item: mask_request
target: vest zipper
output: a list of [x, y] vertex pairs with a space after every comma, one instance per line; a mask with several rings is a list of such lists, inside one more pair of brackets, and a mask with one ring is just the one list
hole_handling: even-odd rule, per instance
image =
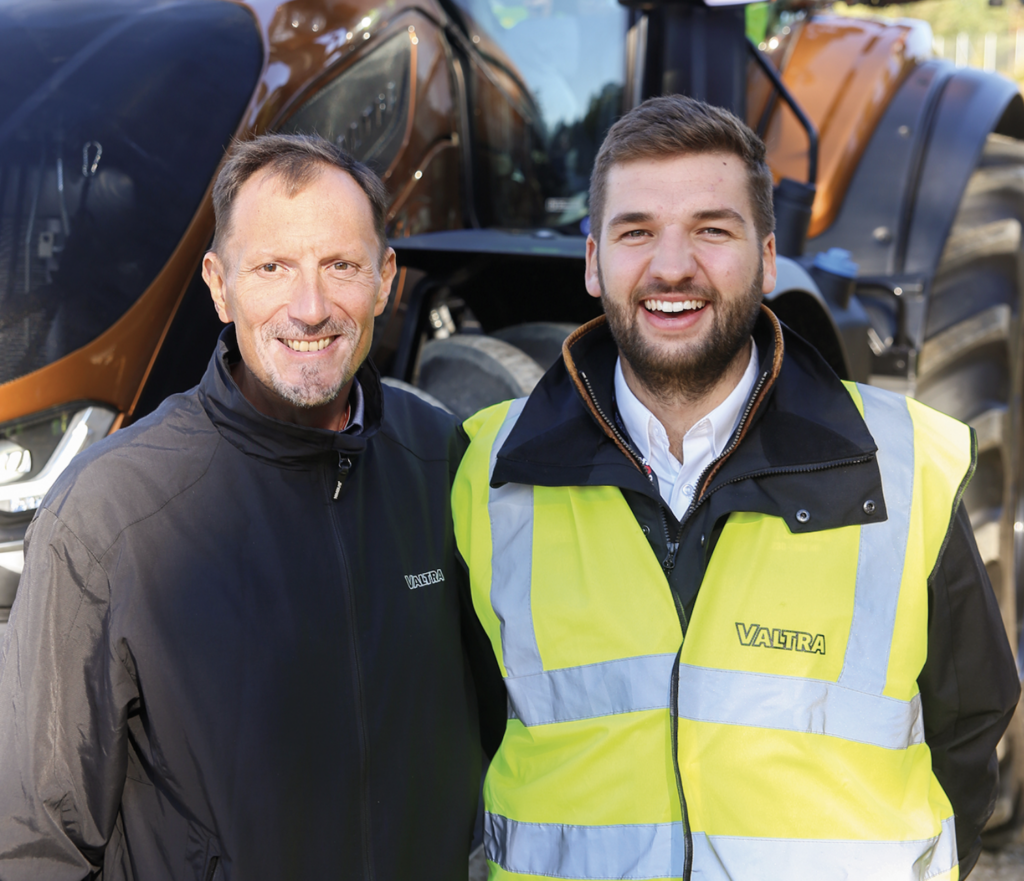
[[[671, 679], [671, 738], [674, 774], [680, 806], [684, 838], [684, 852], [683, 881], [691, 881], [693, 851], [692, 834], [689, 821], [687, 803], [683, 787], [678, 758], [678, 704], [679, 666], [682, 648], [681, 644], [676, 656]], [[664, 504], [659, 506], [668, 552], [662, 563], [669, 589], [674, 601], [684, 637], [688, 629], [688, 618], [680, 600], [667, 576], [674, 567], [681, 536], [681, 529], [676, 541], [672, 542]], [[645, 459], [638, 453], [613, 422], [609, 420], [598, 402], [588, 378], [583, 371], [578, 372], [600, 417], [614, 434], [621, 446], [629, 452], [653, 486], [655, 482], [652, 470]]]

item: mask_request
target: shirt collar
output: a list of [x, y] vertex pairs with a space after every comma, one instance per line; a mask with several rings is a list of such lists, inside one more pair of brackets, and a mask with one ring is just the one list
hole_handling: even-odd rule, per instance
[[353, 378], [351, 389], [349, 395], [349, 419], [342, 433], [358, 435], [362, 431], [365, 419], [365, 397], [358, 379]]
[[[758, 375], [758, 352], [756, 344], [751, 339], [751, 353], [745, 372], [725, 400], [687, 431], [687, 436], [708, 423], [712, 430], [712, 445], [715, 457], [721, 454], [736, 428]], [[636, 396], [629, 387], [622, 372], [620, 356], [616, 361], [614, 379], [615, 403], [624, 427], [643, 458], [648, 461], [651, 457], [652, 444], [657, 444], [660, 436], [668, 436], [658, 419]]]

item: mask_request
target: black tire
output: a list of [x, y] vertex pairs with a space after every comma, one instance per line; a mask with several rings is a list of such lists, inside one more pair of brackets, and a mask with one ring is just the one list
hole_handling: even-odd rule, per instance
[[[943, 253], [930, 298], [925, 341], [919, 356], [916, 398], [973, 426], [978, 434], [978, 468], [964, 496], [979, 547], [999, 602], [1015, 657], [1020, 649], [1023, 577], [1021, 564], [1022, 520], [1021, 466], [1022, 452], [1021, 397], [1022, 383], [1021, 297], [1024, 272], [1021, 249], [1024, 214], [1024, 143], [990, 134], [981, 159], [968, 184]], [[1024, 824], [1024, 713], [1018, 710], [999, 747], [1001, 779], [996, 808], [983, 836], [988, 846], [998, 847], [1016, 838]]]
[[495, 403], [529, 394], [544, 373], [535, 361], [515, 346], [489, 336], [479, 335], [456, 335], [443, 340], [433, 340], [423, 345], [416, 386], [438, 399], [454, 414], [464, 419], [481, 409]]
[[562, 356], [562, 345], [567, 337], [579, 326], [571, 323], [547, 322], [530, 322], [508, 326], [496, 332], [494, 337], [519, 348], [536, 361], [546, 371]]
[[421, 400], [448, 413], [452, 413], [451, 409], [438, 399], [424, 390], [401, 380], [391, 377], [382, 377], [382, 383], [391, 387], [405, 391], [412, 394]]

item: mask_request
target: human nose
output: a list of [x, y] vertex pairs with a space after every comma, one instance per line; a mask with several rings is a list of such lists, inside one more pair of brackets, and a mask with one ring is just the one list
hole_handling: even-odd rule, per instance
[[649, 272], [653, 280], [658, 281], [670, 287], [676, 287], [694, 278], [699, 270], [694, 247], [687, 237], [682, 231], [670, 228], [663, 231], [654, 244], [654, 252], [649, 265]]
[[318, 273], [301, 272], [289, 303], [289, 317], [296, 321], [311, 327], [319, 325], [329, 317], [330, 309], [323, 280]]

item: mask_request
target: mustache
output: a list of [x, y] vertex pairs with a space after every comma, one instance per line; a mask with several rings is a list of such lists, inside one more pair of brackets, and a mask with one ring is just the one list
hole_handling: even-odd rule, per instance
[[263, 331], [264, 338], [268, 340], [277, 338], [296, 339], [324, 336], [340, 336], [348, 338], [354, 335], [356, 331], [354, 323], [343, 319], [331, 317], [316, 325], [308, 325], [301, 322], [285, 322], [264, 326]]

